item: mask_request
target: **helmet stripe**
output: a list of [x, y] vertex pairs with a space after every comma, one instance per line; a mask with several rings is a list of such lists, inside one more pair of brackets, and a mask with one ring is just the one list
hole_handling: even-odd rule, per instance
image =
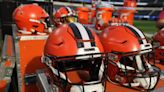
[[147, 42], [143, 33], [141, 32], [143, 31], [141, 31], [135, 27], [131, 25], [127, 24], [125, 26], [129, 28], [130, 30], [131, 28], [131, 30], [135, 35], [136, 33], [137, 38], [138, 37], [142, 39], [138, 39], [142, 41], [138, 41], [142, 44], [146, 44]]
[[[95, 47], [96, 45], [94, 41], [94, 36], [92, 35], [91, 30], [79, 23], [70, 23], [69, 25], [71, 28], [73, 32], [75, 37], [80, 40], [83, 40], [85, 42], [77, 42], [77, 46], [78, 45], [77, 47], [79, 48], [84, 47], [86, 48], [91, 47]], [[88, 40], [93, 40], [92, 42]]]
[[[92, 34], [90, 29], [86, 27], [85, 28], [89, 36], [89, 38], [94, 40], [94, 36]], [[96, 46], [95, 43], [96, 42], [91, 42], [91, 46]]]
[[[77, 27], [78, 28], [80, 33], [82, 37], [82, 40], [90, 40], [89, 36], [86, 30], [83, 25], [82, 25], [78, 23], [74, 23]], [[84, 43], [84, 47], [91, 47], [91, 42], [82, 42]]]
[[65, 7], [65, 8], [69, 14], [69, 12], [68, 7]]
[[[70, 23], [69, 25], [71, 28], [73, 32], [75, 37], [77, 38], [75, 39], [82, 39], [82, 37], [79, 31], [77, 30], [79, 30], [75, 24], [74, 23]], [[77, 47], [79, 48], [84, 47], [84, 44], [81, 42], [77, 42]]]
[[[139, 34], [132, 28], [128, 26], [125, 27], [129, 28], [138, 38], [141, 38]], [[139, 43], [142, 44], [143, 44], [143, 41], [140, 39], [138, 39]]]
[[66, 9], [68, 13], [68, 15], [71, 15], [72, 13], [72, 9], [71, 11], [70, 7], [66, 7]]

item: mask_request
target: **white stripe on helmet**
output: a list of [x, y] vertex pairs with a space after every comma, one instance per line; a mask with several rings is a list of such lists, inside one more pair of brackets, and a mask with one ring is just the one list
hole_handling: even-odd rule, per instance
[[[74, 23], [77, 27], [82, 37], [82, 40], [90, 40], [89, 36], [86, 30], [83, 25], [82, 25], [78, 23]], [[84, 42], [84, 48], [87, 48], [91, 47], [91, 42]]]

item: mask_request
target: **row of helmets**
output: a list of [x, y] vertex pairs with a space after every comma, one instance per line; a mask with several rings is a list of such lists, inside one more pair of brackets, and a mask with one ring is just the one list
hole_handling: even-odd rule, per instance
[[[148, 61], [148, 53], [152, 52], [152, 47], [150, 43], [148, 43], [144, 35], [140, 30], [135, 27], [131, 25], [127, 24], [120, 26], [110, 26], [105, 29], [99, 36], [91, 29], [81, 24], [76, 22], [71, 22], [74, 18], [70, 17], [63, 17], [60, 21], [66, 19], [69, 23], [65, 23], [56, 28], [50, 33], [45, 45], [44, 51], [43, 53], [42, 62], [48, 66], [52, 71], [54, 75], [54, 81], [56, 81], [52, 84], [57, 86], [59, 91], [65, 89], [70, 90], [67, 92], [102, 92], [105, 90], [103, 81], [104, 82], [103, 78], [106, 78], [111, 81], [118, 84], [125, 86], [132, 87], [137, 89], [146, 90], [153, 89], [158, 82], [159, 76], [159, 70], [156, 66], [152, 66]], [[15, 9], [13, 13], [13, 18], [18, 28], [18, 32], [24, 34], [35, 34], [44, 35], [44, 29], [48, 27], [46, 24], [48, 15], [42, 8], [37, 5], [31, 4], [26, 4], [28, 5], [23, 5]], [[76, 71], [76, 73], [72, 73], [69, 71]], [[81, 77], [76, 78], [78, 74]], [[74, 76], [71, 74], [75, 74]]]

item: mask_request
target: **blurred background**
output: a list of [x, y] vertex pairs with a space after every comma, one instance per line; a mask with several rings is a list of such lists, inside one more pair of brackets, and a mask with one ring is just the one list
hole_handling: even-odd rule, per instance
[[[74, 8], [80, 6], [86, 5], [87, 6], [91, 6], [92, 0], [0, 0], [0, 50], [1, 52], [1, 48], [3, 41], [4, 37], [4, 33], [5, 34], [11, 35], [11, 31], [12, 29], [11, 24], [13, 24], [12, 15], [13, 10], [19, 5], [21, 4], [32, 3], [37, 3], [45, 9], [50, 15], [51, 18], [52, 16], [53, 11], [54, 11], [61, 6], [65, 5]], [[136, 13], [135, 11], [134, 20], [134, 25], [138, 28], [142, 30], [148, 38], [151, 38], [152, 34], [153, 36], [157, 30], [156, 25], [156, 21], [158, 18], [159, 12], [163, 9], [164, 5], [164, 0], [136, 0], [137, 4]], [[105, 2], [110, 2], [115, 8], [119, 8], [123, 6], [124, 0], [99, 0]]]
[[[148, 34], [148, 36], [155, 33], [157, 30], [155, 23], [158, 18], [159, 12], [163, 9], [164, 5], [164, 0], [136, 0], [137, 4], [137, 9], [136, 7], [137, 11], [135, 13], [134, 18], [135, 22], [134, 20], [134, 25]], [[72, 3], [71, 5], [69, 4], [67, 5], [74, 6], [78, 6], [80, 3], [91, 4], [92, 0], [54, 0], [52, 1], [67, 2]], [[123, 6], [124, 0], [100, 0], [106, 2], [110, 2], [115, 8], [119, 8]], [[54, 3], [55, 5], [55, 2]]]

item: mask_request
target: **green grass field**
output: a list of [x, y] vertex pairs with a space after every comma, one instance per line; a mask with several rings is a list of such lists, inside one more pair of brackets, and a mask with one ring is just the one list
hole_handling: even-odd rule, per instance
[[138, 21], [134, 21], [134, 25], [145, 33], [154, 34], [157, 30], [156, 26], [156, 22], [154, 21], [144, 20], [140, 20]]

